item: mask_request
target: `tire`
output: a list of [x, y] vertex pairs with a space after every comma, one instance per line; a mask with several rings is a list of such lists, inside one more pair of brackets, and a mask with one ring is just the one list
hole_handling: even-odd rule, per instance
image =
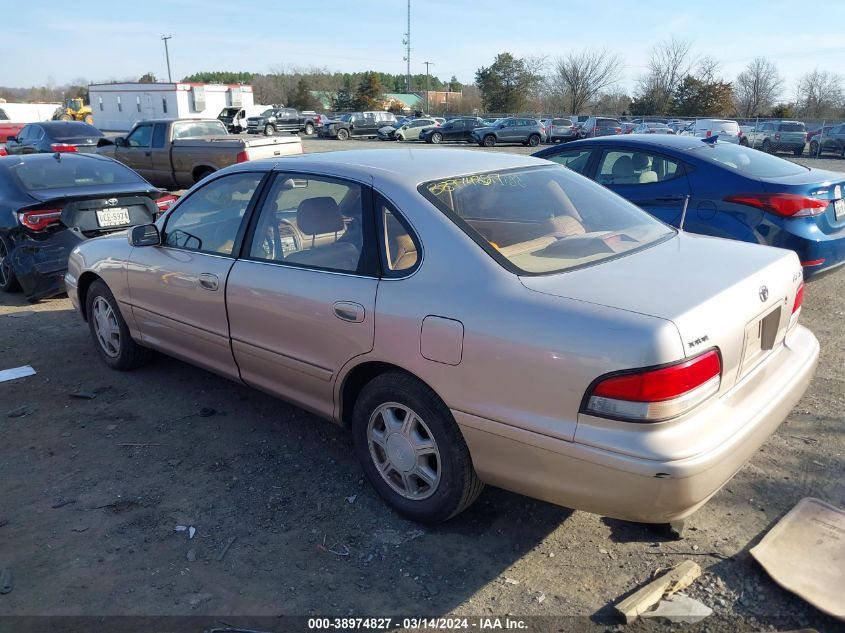
[[396, 142], [404, 141], [406, 141], [405, 140], [404, 136], [400, 134], [396, 134], [395, 136], [394, 134], [394, 140], [398, 141]]
[[527, 145], [531, 147], [535, 147], [539, 145], [540, 141], [540, 136], [536, 134], [533, 134], [528, 137]]
[[772, 153], [772, 149], [771, 142], [767, 139], [765, 139], [762, 143], [761, 150], [766, 153]]
[[431, 135], [431, 142], [434, 144], [439, 144], [442, 142], [443, 138], [442, 134], [438, 132], [436, 132]]
[[491, 134], [487, 134], [482, 140], [481, 145], [485, 147], [491, 147], [495, 146], [496, 142], [496, 137]]
[[804, 149], [802, 146], [801, 148], [797, 148], [793, 150], [793, 155], [796, 157], [800, 157], [804, 153]]
[[315, 129], [313, 124], [311, 123], [306, 123], [305, 127], [304, 128], [304, 133], [308, 136], [310, 136], [314, 134]]
[[11, 269], [9, 261], [9, 255], [13, 249], [13, 245], [10, 239], [4, 235], [0, 234], [0, 291], [8, 293], [19, 291], [20, 287], [19, 283]]
[[86, 313], [88, 317], [89, 329], [100, 356], [110, 368], [121, 371], [126, 371], [137, 368], [147, 363], [152, 355], [152, 351], [139, 345], [132, 339], [125, 321], [121, 314], [116, 300], [106, 284], [100, 280], [92, 282], [85, 299]]
[[819, 146], [817, 142], [812, 140], [809, 146], [809, 154], [811, 157], [815, 157], [820, 154], [819, 153]]
[[74, 117], [66, 113], [62, 113], [58, 118], [58, 120], [63, 121], [72, 121]]
[[84, 116], [84, 121], [86, 124], [93, 125], [94, 120], [92, 115], [89, 114]]
[[[445, 521], [460, 513], [474, 502], [484, 487], [474, 470], [469, 450], [447, 406], [428, 386], [410, 375], [399, 372], [388, 372], [378, 376], [365, 386], [356, 400], [353, 413], [352, 432], [356, 454], [370, 482], [382, 498], [400, 514], [415, 521], [432, 524]], [[409, 414], [413, 416], [411, 428], [405, 429]], [[414, 448], [426, 450], [426, 454], [417, 454]], [[394, 450], [388, 453], [388, 444]]]
[[194, 182], [195, 184], [201, 181], [207, 177], [211, 174], [214, 173], [214, 169], [204, 169], [196, 173]]
[[749, 145], [747, 138], [742, 138], [740, 141], [740, 145], [744, 147], [748, 147]]
[[271, 136], [275, 134], [275, 129], [273, 125], [271, 124], [266, 124], [263, 132], [265, 136]]
[[349, 131], [345, 129], [342, 128], [337, 131], [337, 140], [344, 141], [348, 140], [349, 138]]

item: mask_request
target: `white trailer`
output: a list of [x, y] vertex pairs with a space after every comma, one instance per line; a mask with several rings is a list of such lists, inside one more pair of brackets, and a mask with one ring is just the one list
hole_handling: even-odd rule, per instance
[[129, 131], [137, 121], [152, 119], [202, 118], [216, 118], [223, 108], [235, 106], [249, 107], [254, 104], [252, 86], [237, 84], [180, 83], [127, 83], [95, 84], [89, 85], [89, 95], [95, 126], [104, 131]]
[[0, 120], [6, 120], [17, 123], [30, 123], [51, 120], [52, 116], [61, 105], [60, 103], [22, 103], [0, 102]]

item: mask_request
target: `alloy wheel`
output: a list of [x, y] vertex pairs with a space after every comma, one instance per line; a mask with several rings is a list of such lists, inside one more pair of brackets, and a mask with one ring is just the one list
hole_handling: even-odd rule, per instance
[[92, 303], [92, 313], [91, 317], [94, 321], [94, 328], [97, 339], [104, 352], [111, 358], [115, 358], [120, 355], [121, 338], [119, 325], [114, 310], [107, 300], [101, 296], [97, 296]]
[[407, 406], [394, 402], [381, 404], [371, 415], [367, 428], [367, 438], [370, 455], [381, 477], [395, 492], [405, 498], [416, 501], [428, 498], [437, 490], [442, 471], [440, 454], [432, 432], [419, 415]]
[[0, 287], [5, 287], [9, 284], [12, 277], [11, 265], [9, 262], [9, 253], [5, 242], [0, 238]]

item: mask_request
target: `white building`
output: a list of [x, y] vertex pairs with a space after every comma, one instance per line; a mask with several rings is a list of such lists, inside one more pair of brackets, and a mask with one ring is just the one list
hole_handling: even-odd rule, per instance
[[170, 83], [113, 83], [109, 84], [93, 84], [88, 87], [95, 127], [107, 131], [128, 131], [137, 121], [149, 119], [216, 118], [224, 107], [254, 105], [252, 86], [235, 84]]
[[7, 120], [18, 123], [28, 123], [44, 121], [49, 121], [61, 104], [57, 103], [13, 103], [0, 101], [0, 120]]

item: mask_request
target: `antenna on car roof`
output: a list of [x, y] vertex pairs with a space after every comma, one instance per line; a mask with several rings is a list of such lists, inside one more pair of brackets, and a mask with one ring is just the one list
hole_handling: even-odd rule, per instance
[[681, 217], [679, 225], [679, 230], [684, 231], [685, 216], [686, 217], [690, 196], [691, 195], [687, 194], [684, 199], [684, 203], [683, 205]]
[[701, 138], [702, 142], [712, 145], [715, 144], [718, 138], [718, 135], [714, 135], [709, 137], [703, 138]]

